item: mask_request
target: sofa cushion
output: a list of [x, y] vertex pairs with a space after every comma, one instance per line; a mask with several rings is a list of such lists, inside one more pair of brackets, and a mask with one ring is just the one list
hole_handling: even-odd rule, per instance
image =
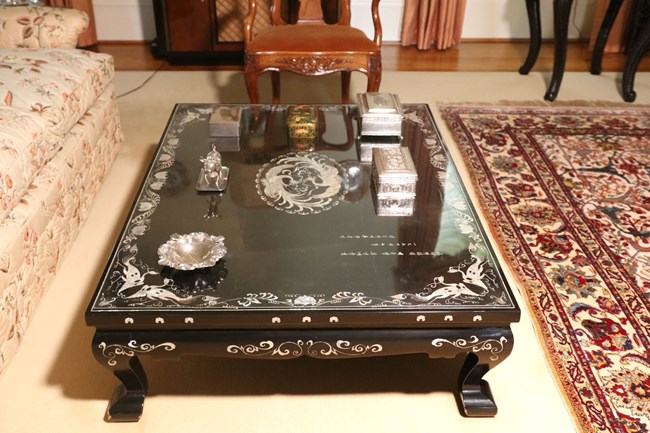
[[112, 56], [82, 50], [49, 48], [36, 50], [28, 49], [0, 50], [0, 223], [20, 200], [35, 177], [46, 163], [53, 158], [62, 146], [63, 138], [95, 102], [113, 80], [114, 71]]
[[35, 7], [30, 6], [0, 6], [0, 48], [24, 48], [63, 47], [72, 48], [76, 47], [79, 35], [89, 27], [89, 18], [87, 14], [80, 10], [69, 8]]

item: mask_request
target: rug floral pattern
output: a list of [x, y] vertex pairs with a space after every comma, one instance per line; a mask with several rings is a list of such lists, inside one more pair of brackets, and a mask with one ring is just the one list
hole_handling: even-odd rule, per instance
[[505, 256], [519, 281], [558, 379], [580, 427], [587, 432], [649, 432], [650, 423], [650, 109], [522, 107], [443, 106], [440, 111], [462, 152], [485, 214]]

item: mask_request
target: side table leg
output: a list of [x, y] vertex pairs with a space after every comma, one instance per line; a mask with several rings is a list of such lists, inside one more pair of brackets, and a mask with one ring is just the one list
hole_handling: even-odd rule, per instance
[[541, 29], [540, 6], [539, 0], [526, 0], [526, 5], [530, 31], [530, 40], [529, 49], [526, 60], [519, 70], [520, 74], [525, 75], [529, 73], [535, 64], [539, 54], [541, 46]]
[[603, 19], [594, 47], [590, 73], [598, 76], [602, 71], [602, 61], [606, 43], [608, 39], [611, 30], [624, 0], [610, 0], [606, 14]]
[[634, 90], [634, 81], [637, 68], [642, 58], [650, 46], [650, 17], [648, 17], [631, 49], [624, 68], [622, 84], [623, 98], [626, 102], [634, 102], [636, 98], [636, 93]]
[[554, 36], [555, 40], [554, 61], [553, 72], [550, 85], [544, 97], [545, 100], [554, 101], [558, 95], [563, 76], [566, 63], [566, 59], [568, 38], [568, 29], [570, 13], [573, 0], [554, 0]]
[[104, 367], [110, 370], [122, 382], [116, 386], [114, 393], [109, 403], [106, 415], [107, 421], [116, 422], [134, 422], [139, 420], [143, 412], [144, 400], [148, 387], [146, 375], [139, 360], [136, 355], [138, 348], [134, 341], [125, 341], [125, 335], [128, 339], [128, 334], [102, 333], [97, 332], [93, 340], [92, 351], [97, 361]]

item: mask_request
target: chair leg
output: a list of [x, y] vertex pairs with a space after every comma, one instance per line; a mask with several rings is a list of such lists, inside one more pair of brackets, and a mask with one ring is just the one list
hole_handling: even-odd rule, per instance
[[626, 102], [633, 102], [636, 98], [636, 93], [633, 88], [637, 68], [642, 58], [650, 47], [650, 16], [648, 16], [643, 26], [632, 46], [624, 68], [622, 84], [623, 98]]
[[591, 74], [598, 75], [602, 72], [602, 62], [605, 46], [611, 30], [624, 0], [610, 0], [606, 14], [603, 19], [594, 47], [591, 65]]
[[272, 89], [272, 103], [277, 105], [280, 101], [280, 72], [278, 71], [271, 71]]
[[258, 71], [254, 68], [245, 67], [245, 82], [249, 98], [250, 104], [259, 104], [259, 97], [258, 80], [259, 76]]
[[554, 101], [558, 95], [564, 72], [566, 61], [569, 19], [573, 0], [554, 0], [554, 31], [555, 45], [553, 73], [549, 87], [544, 97], [545, 100]]
[[520, 74], [524, 75], [528, 74], [534, 65], [538, 57], [541, 46], [541, 29], [540, 8], [540, 4], [539, 0], [526, 0], [527, 13], [529, 22], [530, 34], [530, 42], [529, 49], [526, 60], [519, 70]]
[[349, 104], [349, 93], [351, 77], [351, 71], [341, 71], [341, 96], [342, 104]]
[[380, 87], [381, 77], [381, 71], [369, 71], [368, 73], [367, 92], [378, 92]]

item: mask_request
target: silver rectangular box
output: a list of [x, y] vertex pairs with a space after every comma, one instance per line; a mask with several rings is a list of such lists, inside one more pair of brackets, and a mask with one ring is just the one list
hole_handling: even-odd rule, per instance
[[373, 155], [372, 164], [373, 199], [377, 215], [386, 216], [406, 216], [413, 215], [416, 195], [417, 172], [408, 148], [400, 146], [396, 148], [376, 148], [372, 150]]
[[389, 196], [380, 197], [374, 194], [373, 198], [376, 214], [380, 216], [410, 216], [414, 214], [415, 196], [405, 196], [401, 197]]
[[416, 191], [417, 173], [410, 153], [407, 147], [402, 146], [394, 148], [377, 148], [373, 149], [372, 168], [372, 176], [376, 191], [379, 196], [388, 195], [411, 195], [415, 196]]
[[360, 136], [401, 136], [402, 130], [403, 111], [397, 94], [385, 93], [375, 93], [369, 92], [357, 94], [361, 123]]
[[211, 137], [239, 137], [241, 128], [242, 110], [240, 107], [218, 106], [211, 115], [209, 122], [209, 132]]
[[396, 148], [401, 146], [401, 138], [394, 136], [369, 136], [363, 137], [363, 136], [358, 139], [358, 154], [360, 162], [367, 163], [372, 162], [373, 157], [372, 153], [374, 148]]

